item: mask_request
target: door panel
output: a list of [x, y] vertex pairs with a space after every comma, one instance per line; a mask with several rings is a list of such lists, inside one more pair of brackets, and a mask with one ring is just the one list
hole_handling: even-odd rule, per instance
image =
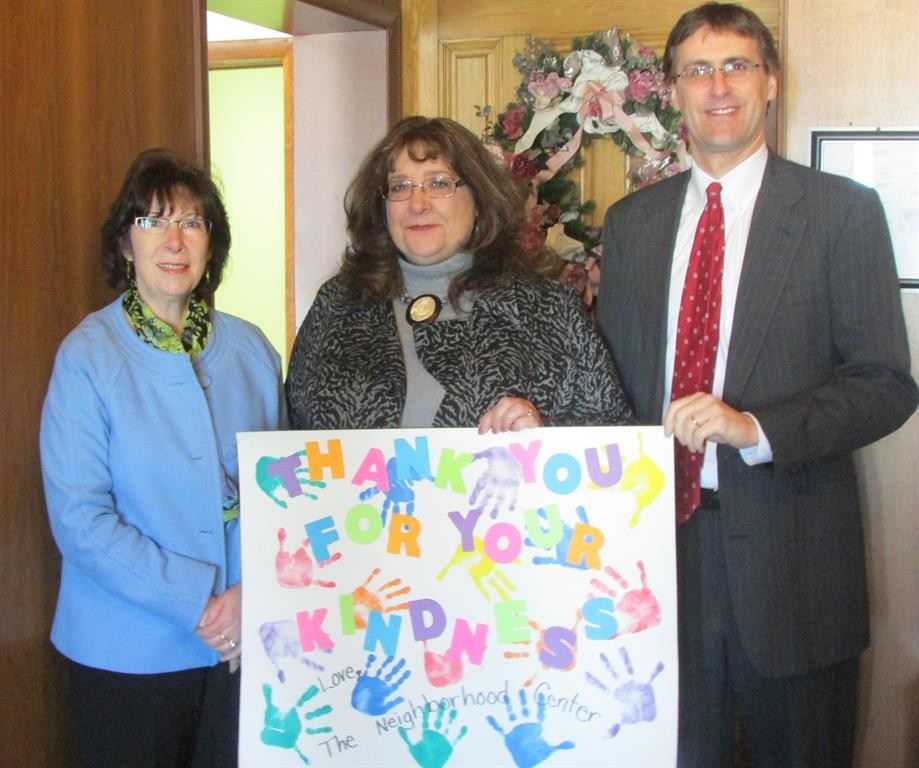
[[[204, 0], [136, 3], [119, 0], [33, 0], [26, 2], [0, 2], [0, 30], [4, 30], [0, 59], [0, 102], [3, 106], [3, 141], [0, 147], [0, 228], [4, 232], [4, 277], [0, 291], [0, 358], [5, 362], [1, 381], [0, 480], [4, 493], [0, 506], [0, 766], [53, 768], [74, 765], [65, 668], [48, 639], [59, 579], [59, 558], [47, 524], [38, 459], [39, 415], [55, 352], [61, 340], [85, 314], [113, 298], [100, 277], [99, 230], [129, 162], [143, 148], [164, 145], [189, 158], [205, 161]], [[124, 642], [143, 642], [143, 638], [126, 638]]]

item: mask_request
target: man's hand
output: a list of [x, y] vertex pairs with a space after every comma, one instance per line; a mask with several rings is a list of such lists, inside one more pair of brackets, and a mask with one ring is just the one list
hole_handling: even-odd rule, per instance
[[673, 435], [679, 442], [694, 452], [703, 452], [707, 441], [726, 444], [738, 449], [754, 446], [758, 441], [758, 432], [755, 421], [748, 415], [732, 408], [710, 393], [698, 392], [673, 401], [665, 414], [663, 425], [667, 436]]

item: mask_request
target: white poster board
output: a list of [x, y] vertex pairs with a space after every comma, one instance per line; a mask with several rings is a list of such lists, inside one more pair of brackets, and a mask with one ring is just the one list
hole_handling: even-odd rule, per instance
[[243, 554], [243, 643], [240, 766], [273, 766], [408, 767], [674, 766], [676, 750], [677, 696], [676, 585], [671, 440], [653, 427], [545, 428], [483, 437], [471, 429], [248, 433], [239, 435]]

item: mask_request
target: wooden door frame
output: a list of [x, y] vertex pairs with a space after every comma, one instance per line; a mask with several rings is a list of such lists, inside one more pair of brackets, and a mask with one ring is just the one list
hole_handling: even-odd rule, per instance
[[281, 66], [283, 74], [284, 150], [284, 215], [285, 219], [284, 252], [285, 356], [289, 358], [296, 331], [295, 322], [294, 250], [295, 244], [294, 218], [293, 117], [293, 78], [292, 43], [290, 38], [276, 39], [210, 42], [207, 47], [208, 70], [241, 69]]
[[402, 54], [401, 9], [387, 7], [371, 0], [294, 0], [303, 4], [316, 7], [357, 21], [375, 26], [387, 34], [387, 115], [389, 126], [393, 125], [402, 115]]

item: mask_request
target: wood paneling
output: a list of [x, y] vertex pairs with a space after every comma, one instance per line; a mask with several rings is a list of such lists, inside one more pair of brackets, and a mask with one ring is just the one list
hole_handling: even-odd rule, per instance
[[[46, 521], [37, 449], [40, 410], [56, 348], [65, 334], [88, 312], [112, 298], [100, 279], [98, 231], [128, 163], [142, 148], [165, 144], [187, 157], [205, 159], [204, 0], [173, 0], [157, 3], [116, 0], [33, 0], [0, 3], [0, 25], [4, 40], [0, 63], [0, 101], [3, 111], [2, 171], [0, 175], [0, 229], [3, 233], [3, 279], [0, 283], [0, 356], [3, 362], [0, 390], [2, 407], [0, 533], [0, 766], [65, 766], [73, 764], [65, 677], [48, 640], [60, 564]], [[125, 642], [142, 642], [144, 638], [125, 638]]]
[[484, 119], [477, 116], [480, 106], [498, 103], [500, 82], [499, 71], [502, 54], [501, 38], [445, 42], [441, 48], [441, 97], [440, 113], [449, 116], [474, 130], [478, 124], [480, 134], [484, 127]]
[[439, 100], [437, 0], [402, 0], [401, 18], [402, 38], [402, 116], [419, 115], [434, 116], [438, 114]]

